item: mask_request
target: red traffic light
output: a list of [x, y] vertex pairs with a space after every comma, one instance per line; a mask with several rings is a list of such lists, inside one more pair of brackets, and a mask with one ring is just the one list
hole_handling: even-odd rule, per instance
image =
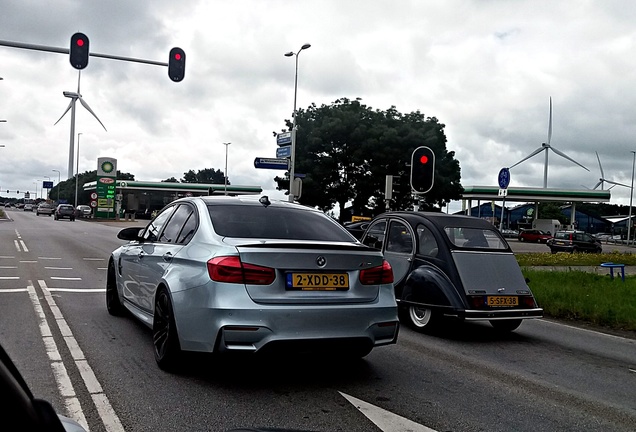
[[73, 68], [81, 70], [87, 67], [89, 58], [89, 39], [85, 34], [81, 33], [76, 33], [71, 37], [71, 41], [69, 53], [69, 60]]
[[428, 156], [426, 155], [422, 155], [420, 158], [420, 163], [425, 164], [427, 164], [429, 160]]
[[428, 192], [433, 188], [435, 173], [435, 154], [429, 147], [421, 146], [413, 150], [411, 162], [411, 175], [410, 180], [412, 191], [417, 194], [423, 194]]
[[183, 49], [175, 47], [170, 50], [169, 58], [168, 69], [169, 78], [175, 82], [179, 82], [184, 79], [185, 69], [185, 65], [186, 55]]

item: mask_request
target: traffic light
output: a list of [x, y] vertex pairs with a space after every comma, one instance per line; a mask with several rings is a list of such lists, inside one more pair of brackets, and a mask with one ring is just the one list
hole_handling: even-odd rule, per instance
[[171, 80], [175, 82], [179, 82], [183, 80], [185, 72], [185, 64], [186, 56], [184, 51], [181, 48], [175, 47], [170, 50], [168, 66], [168, 73]]
[[434, 183], [435, 167], [435, 154], [431, 149], [425, 146], [422, 146], [417, 148], [413, 151], [411, 163], [411, 176], [410, 181], [413, 192], [417, 194], [422, 194], [426, 193], [432, 189]]
[[71, 38], [71, 42], [69, 54], [69, 60], [73, 68], [81, 70], [87, 67], [89, 58], [89, 40], [87, 36], [79, 32], [74, 34]]

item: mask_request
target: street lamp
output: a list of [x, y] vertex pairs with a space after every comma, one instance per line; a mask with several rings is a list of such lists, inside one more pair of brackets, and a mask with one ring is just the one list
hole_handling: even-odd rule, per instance
[[627, 242], [628, 246], [630, 244], [630, 240], [632, 220], [632, 205], [634, 185], [634, 168], [636, 164], [636, 151], [631, 151], [632, 154], [633, 152], [633, 161], [632, 174], [630, 194], [629, 216], [628, 217], [628, 227]]
[[227, 195], [227, 185], [228, 177], [227, 173], [228, 165], [228, 148], [231, 143], [227, 142], [222, 144], [225, 145], [225, 161], [224, 182], [224, 195], [228, 196]]
[[77, 208], [78, 202], [78, 188], [79, 168], [80, 146], [80, 136], [83, 134], [78, 132], [77, 137], [77, 154], [76, 169], [75, 190], [75, 208]]
[[57, 202], [59, 205], [59, 199], [60, 187], [60, 183], [61, 175], [60, 170], [53, 169], [52, 171], [58, 173], [58, 177], [57, 192]]
[[290, 52], [283, 54], [287, 57], [295, 56], [295, 71], [294, 94], [293, 120], [290, 165], [289, 174], [290, 178], [289, 197], [289, 202], [293, 202], [295, 198], [293, 191], [293, 187], [295, 178], [295, 158], [296, 136], [296, 111], [297, 93], [298, 71], [298, 57], [301, 51], [309, 48], [312, 46], [308, 43], [303, 45], [296, 53], [290, 51]]

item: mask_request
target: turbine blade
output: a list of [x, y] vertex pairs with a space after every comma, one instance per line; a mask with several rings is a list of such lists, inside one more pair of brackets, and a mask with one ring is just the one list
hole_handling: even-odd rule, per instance
[[598, 187], [599, 186], [602, 184], [602, 180], [597, 183], [596, 184], [593, 188], [593, 190], [596, 190]]
[[62, 115], [54, 124], [54, 125], [58, 125], [56, 124], [59, 123], [59, 122], [71, 108], [73, 104], [73, 100], [72, 98], [67, 108]]
[[552, 151], [553, 151], [558, 155], [578, 165], [588, 171], [589, 171], [589, 169], [583, 165], [579, 163], [562, 152], [556, 149], [551, 147]]
[[552, 100], [550, 96], [549, 103], [549, 120], [548, 139], [547, 143], [549, 147], [551, 142], [552, 130]]
[[595, 151], [599, 165], [601, 176], [601, 178], [603, 178], [605, 177], [604, 174], [601, 163], [600, 158], [597, 151], [596, 153]]
[[539, 153], [544, 150], [546, 150], [546, 148], [542, 146], [534, 151], [529, 155], [508, 168], [510, 169], [518, 165], [523, 162]]
[[80, 97], [78, 98], [83, 107], [88, 110], [97, 120], [104, 129], [106, 132], [107, 130], [101, 121], [92, 110], [88, 105], [83, 99], [84, 98]]
[[617, 182], [612, 181], [608, 180], [604, 180], [605, 182], [615, 185], [623, 186], [628, 188], [632, 188], [630, 186]]

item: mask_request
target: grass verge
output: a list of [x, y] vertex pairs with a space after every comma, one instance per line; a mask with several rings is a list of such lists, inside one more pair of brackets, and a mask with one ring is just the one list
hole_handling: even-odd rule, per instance
[[565, 272], [534, 270], [526, 268], [522, 270], [525, 277], [531, 280], [529, 284], [537, 300], [539, 306], [543, 308], [546, 316], [566, 320], [575, 320], [616, 330], [636, 331], [636, 277], [626, 277], [624, 284], [619, 277], [612, 280], [606, 275], [601, 275], [574, 270]]
[[548, 252], [546, 253], [518, 253], [516, 256], [520, 266], [597, 266], [604, 262], [609, 262], [620, 263], [628, 265], [636, 265], [636, 255], [629, 252], [616, 252], [595, 254], [579, 253], [575, 254], [563, 253], [552, 254]]

